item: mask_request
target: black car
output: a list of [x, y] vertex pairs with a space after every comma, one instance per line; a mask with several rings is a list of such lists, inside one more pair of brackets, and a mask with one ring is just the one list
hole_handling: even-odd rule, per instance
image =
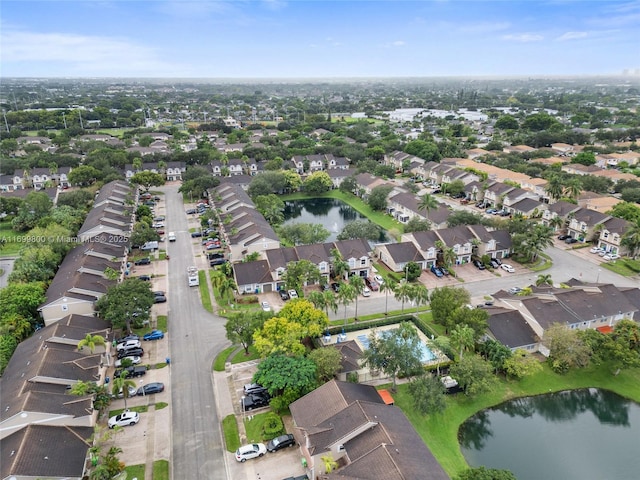
[[142, 276], [138, 276], [137, 278], [142, 281], [151, 281], [151, 277], [148, 275], [140, 275]]
[[185, 211], [187, 212], [185, 213], [190, 214], [194, 214], [196, 213], [196, 209], [189, 209]]
[[578, 241], [577, 239], [573, 237], [568, 237], [570, 238], [564, 239], [565, 243], [570, 244], [577, 243]]
[[249, 411], [254, 409], [259, 408], [265, 407], [269, 405], [269, 399], [267, 396], [257, 395], [249, 395], [240, 400], [245, 411]]
[[165, 292], [163, 291], [155, 291], [153, 292], [154, 296], [165, 296]]
[[558, 238], [558, 240], [565, 240], [572, 237], [569, 236], [571, 235], [562, 234], [564, 235], [560, 235], [556, 238]]
[[201, 231], [194, 231], [196, 232], [192, 232], [191, 235], [192, 238], [198, 238], [203, 236], [201, 235], [203, 235]]
[[224, 253], [220, 252], [216, 252], [218, 253], [209, 253], [207, 256], [209, 261], [210, 260], [219, 259], [224, 258]]
[[122, 337], [116, 340], [117, 345], [118, 344], [127, 342], [129, 340], [140, 340], [140, 339], [139, 335], [135, 334], [129, 334], [129, 335]]
[[158, 295], [154, 297], [154, 303], [165, 303], [167, 300], [166, 296], [162, 295]]
[[282, 480], [309, 480], [309, 478], [305, 473], [305, 475], [293, 477], [288, 477]]
[[479, 260], [473, 260], [474, 267], [475, 266], [480, 270], [485, 270], [485, 267], [483, 263]]
[[137, 377], [141, 376], [146, 375], [147, 370], [147, 366], [132, 366], [128, 367], [122, 368], [115, 371], [114, 376], [119, 378], [124, 372], [126, 378], [133, 377]]
[[266, 394], [267, 390], [267, 389], [259, 384], [255, 383], [251, 383], [253, 384], [245, 384], [243, 388], [243, 391], [245, 395], [259, 394], [264, 396]]
[[140, 396], [152, 394], [160, 393], [164, 391], [164, 384], [160, 382], [153, 382], [142, 386], [142, 387], [137, 390], [136, 395]]
[[333, 282], [335, 283], [331, 283], [331, 288], [337, 293], [339, 290], [339, 283]]
[[144, 354], [144, 350], [141, 348], [130, 348], [132, 349], [123, 350], [119, 350], [117, 353], [117, 358], [120, 359], [129, 356], [141, 356]]
[[286, 434], [277, 437], [271, 440], [267, 444], [267, 450], [270, 452], [274, 452], [283, 448], [295, 446], [295, 440], [293, 434]]
[[209, 262], [211, 267], [222, 265], [228, 262], [229, 261], [223, 258], [218, 258], [213, 260], [212, 260]]
[[283, 290], [281, 290], [278, 292], [282, 300], [285, 301], [289, 300], [289, 296], [287, 292]]
[[139, 259], [134, 262], [134, 265], [139, 266], [143, 265], [147, 265], [151, 264], [151, 262], [150, 258], [146, 257], [148, 258], [143, 258]]

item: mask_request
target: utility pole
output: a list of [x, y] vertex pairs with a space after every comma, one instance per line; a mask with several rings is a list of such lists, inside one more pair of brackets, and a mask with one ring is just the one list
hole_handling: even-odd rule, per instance
[[8, 127], [8, 122], [6, 117], [6, 113], [3, 109], [3, 114], [5, 125], [8, 134], [10, 132], [9, 125]]

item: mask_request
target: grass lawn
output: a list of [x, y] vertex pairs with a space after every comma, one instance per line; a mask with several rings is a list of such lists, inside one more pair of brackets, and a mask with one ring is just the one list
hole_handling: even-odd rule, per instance
[[282, 201], [308, 199], [317, 198], [332, 198], [340, 200], [349, 205], [357, 211], [368, 218], [372, 222], [378, 225], [387, 231], [394, 229], [402, 234], [403, 230], [403, 225], [390, 216], [383, 212], [373, 210], [364, 202], [359, 198], [353, 195], [335, 189], [321, 195], [308, 195], [304, 193], [297, 193], [286, 195], [280, 197]]
[[199, 279], [199, 286], [201, 297], [201, 301], [203, 306], [209, 313], [213, 313], [213, 309], [211, 301], [210, 293], [208, 285], [208, 279], [206, 271], [202, 270], [198, 271]]
[[160, 410], [165, 408], [168, 407], [168, 403], [164, 402], [159, 402], [154, 404], [155, 408], [155, 410]]
[[629, 277], [640, 274], [640, 261], [626, 258], [622, 258], [611, 262], [604, 262], [600, 264], [600, 266], [614, 272], [624, 276]]
[[256, 414], [250, 419], [246, 418], [244, 422], [247, 436], [247, 443], [258, 442], [265, 442], [270, 440], [276, 436], [272, 437], [264, 437], [263, 427], [266, 420], [273, 412], [265, 412], [267, 413]]
[[169, 462], [166, 460], [158, 460], [153, 462], [153, 480], [169, 480], [170, 477], [169, 472]]
[[226, 447], [228, 452], [235, 452], [240, 446], [239, 431], [235, 415], [231, 414], [224, 418], [222, 424]]
[[245, 355], [245, 351], [244, 348], [240, 348], [236, 354], [232, 357], [231, 363], [234, 364], [240, 363], [251, 360], [259, 359], [260, 356], [252, 345], [249, 349], [249, 356]]
[[[446, 397], [447, 409], [441, 414], [423, 416], [415, 410], [406, 384], [399, 385], [398, 390], [394, 395], [396, 403], [404, 412], [447, 473], [453, 476], [468, 467], [460, 451], [457, 436], [460, 425], [469, 417], [482, 410], [514, 398], [572, 389], [592, 387], [607, 389], [640, 403], [640, 369], [631, 369], [622, 372], [616, 377], [607, 366], [599, 366], [573, 371], [565, 375], [557, 375], [550, 370], [547, 365], [543, 364], [544, 368], [542, 372], [520, 381], [511, 381], [501, 380], [492, 392], [469, 398], [462, 394]], [[390, 388], [388, 385], [380, 388]]]
[[[138, 406], [128, 407], [129, 410], [140, 413], [144, 413], [148, 411], [148, 406], [146, 405], [140, 405], [142, 406]], [[126, 409], [122, 408], [124, 409], [120, 409], [114, 410], [109, 412], [109, 418], [113, 416], [117, 415], [123, 412]]]
[[26, 235], [23, 233], [14, 231], [10, 222], [0, 222], [0, 237], [5, 239], [5, 243], [3, 247], [0, 251], [0, 256], [14, 256], [18, 255], [21, 249], [26, 244], [17, 241], [17, 237]]
[[225, 365], [231, 353], [235, 351], [239, 347], [236, 345], [232, 345], [218, 354], [214, 362], [213, 370], [220, 372], [225, 370]]
[[141, 465], [125, 466], [125, 470], [127, 473], [127, 478], [130, 479], [137, 478], [141, 480], [145, 478], [145, 464], [139, 464]]

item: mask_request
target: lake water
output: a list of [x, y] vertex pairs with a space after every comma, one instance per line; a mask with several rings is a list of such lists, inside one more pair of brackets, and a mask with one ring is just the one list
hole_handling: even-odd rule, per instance
[[517, 399], [479, 413], [465, 422], [458, 432], [461, 450], [469, 465], [510, 470], [520, 480], [630, 480], [640, 478], [640, 405], [607, 391], [595, 389], [584, 389]]
[[[331, 234], [327, 242], [335, 241], [338, 235], [342, 230], [346, 224], [358, 220], [366, 219], [366, 217], [358, 212], [347, 204], [337, 199], [323, 198], [308, 199], [285, 202], [284, 217], [285, 218], [284, 225], [295, 223], [309, 223], [322, 224]], [[379, 241], [385, 241], [385, 237], [381, 237]]]

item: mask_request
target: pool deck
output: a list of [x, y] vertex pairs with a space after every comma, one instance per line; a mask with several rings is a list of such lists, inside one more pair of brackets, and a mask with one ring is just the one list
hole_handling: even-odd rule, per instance
[[[360, 330], [348, 332], [341, 334], [332, 335], [323, 337], [323, 345], [327, 346], [333, 344], [345, 342], [353, 339], [363, 351], [366, 349], [357, 336], [364, 335], [369, 336], [374, 330], [377, 332], [381, 332], [398, 328], [399, 324], [391, 324], [372, 328], [364, 328]], [[427, 337], [423, 332], [416, 328], [416, 330], [421, 341], [426, 345], [436, 358], [425, 363], [426, 366], [435, 365], [449, 360]]]

